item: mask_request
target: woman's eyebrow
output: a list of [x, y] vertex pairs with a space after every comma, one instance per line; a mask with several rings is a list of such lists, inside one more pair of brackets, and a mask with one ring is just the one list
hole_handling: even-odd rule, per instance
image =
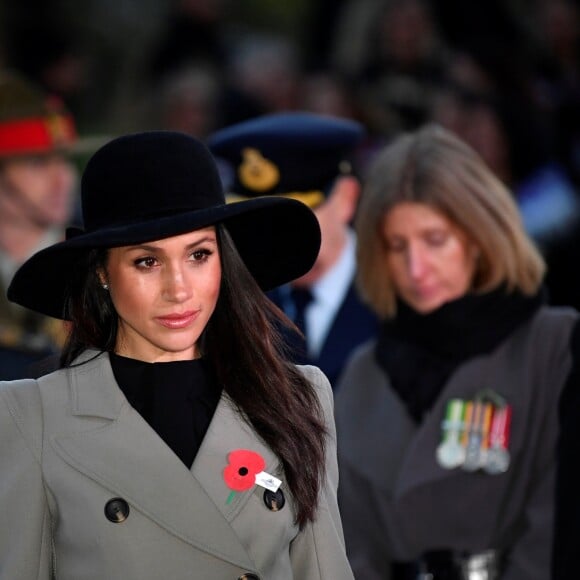
[[190, 248], [193, 247], [200, 245], [204, 243], [210, 243], [217, 244], [217, 240], [215, 236], [212, 236], [208, 235], [194, 242], [193, 242], [186, 247]]
[[[159, 246], [147, 244], [139, 244], [127, 248], [127, 251], [141, 251], [156, 252], [163, 251], [163, 247]], [[217, 244], [217, 239], [213, 236], [205, 236], [185, 246], [188, 249], [198, 246], [202, 244], [207, 243]]]

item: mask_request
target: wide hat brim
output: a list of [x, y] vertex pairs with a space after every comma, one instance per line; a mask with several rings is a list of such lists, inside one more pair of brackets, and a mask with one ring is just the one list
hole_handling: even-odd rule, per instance
[[16, 273], [8, 289], [8, 299], [27, 308], [57, 318], [66, 319], [65, 309], [70, 274], [74, 272], [90, 249], [130, 245], [163, 239], [222, 222], [227, 228], [245, 265], [263, 290], [268, 290], [297, 278], [308, 272], [315, 262], [320, 248], [321, 234], [317, 218], [303, 203], [279, 197], [264, 197], [247, 201], [221, 205], [115, 227], [102, 228], [93, 232], [79, 232], [71, 238], [40, 251], [25, 262]]

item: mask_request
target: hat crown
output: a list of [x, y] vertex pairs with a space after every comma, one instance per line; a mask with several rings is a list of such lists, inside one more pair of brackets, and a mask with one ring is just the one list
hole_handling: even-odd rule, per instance
[[205, 209], [225, 204], [223, 189], [216, 164], [208, 149], [199, 141], [185, 134], [167, 131], [153, 131], [144, 133], [128, 135], [112, 140], [93, 155], [86, 166], [81, 183], [82, 212], [85, 230], [89, 232], [108, 227], [123, 226], [157, 218]]

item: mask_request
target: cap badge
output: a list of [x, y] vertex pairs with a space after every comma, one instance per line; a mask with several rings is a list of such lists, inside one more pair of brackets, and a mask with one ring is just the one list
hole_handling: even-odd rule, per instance
[[57, 145], [62, 145], [67, 144], [74, 139], [74, 133], [72, 129], [70, 121], [66, 116], [56, 113], [52, 113], [45, 119], [45, 124], [47, 131], [51, 138], [53, 143]]
[[242, 151], [242, 161], [238, 169], [238, 176], [242, 185], [248, 189], [259, 192], [266, 192], [279, 183], [280, 175], [278, 167], [272, 162], [264, 157], [257, 149], [251, 148], [244, 148]]

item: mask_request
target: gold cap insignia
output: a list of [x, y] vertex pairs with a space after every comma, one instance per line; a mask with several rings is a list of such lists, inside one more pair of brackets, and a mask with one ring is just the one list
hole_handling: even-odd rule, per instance
[[244, 148], [242, 151], [242, 161], [238, 169], [238, 176], [241, 183], [248, 189], [260, 192], [264, 192], [277, 185], [280, 179], [280, 174], [277, 166], [272, 162], [264, 157], [257, 149], [251, 148]]
[[63, 115], [55, 113], [48, 115], [45, 121], [47, 130], [52, 140], [55, 145], [65, 145], [74, 140], [74, 131], [70, 119]]

